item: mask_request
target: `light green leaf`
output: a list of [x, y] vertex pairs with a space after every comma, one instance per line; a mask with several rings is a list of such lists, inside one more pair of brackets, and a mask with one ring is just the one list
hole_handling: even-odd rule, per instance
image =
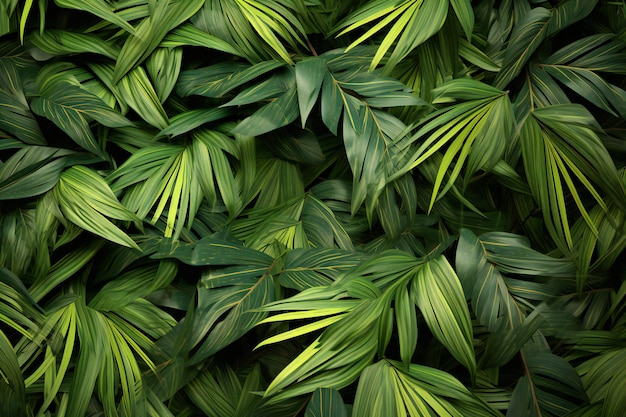
[[70, 168], [63, 173], [54, 189], [54, 195], [64, 216], [71, 222], [88, 231], [119, 244], [125, 246], [139, 250], [138, 246], [133, 240], [105, 217], [121, 220], [139, 222], [140, 220], [130, 211], [121, 205], [105, 181], [94, 171], [86, 167], [77, 165]]
[[412, 290], [411, 295], [422, 313], [430, 330], [435, 336], [449, 351], [456, 359], [468, 369], [473, 378], [476, 371], [476, 364], [472, 339], [473, 332], [468, 308], [459, 279], [452, 268], [444, 257], [439, 257], [425, 263], [416, 273], [412, 281]]

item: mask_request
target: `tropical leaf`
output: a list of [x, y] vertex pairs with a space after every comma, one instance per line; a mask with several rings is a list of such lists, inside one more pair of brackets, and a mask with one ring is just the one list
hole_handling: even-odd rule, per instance
[[29, 146], [22, 148], [11, 156], [3, 165], [0, 171], [0, 200], [8, 200], [26, 198], [36, 196], [44, 193], [55, 186], [67, 162], [65, 157], [72, 153], [66, 150], [43, 147]]
[[65, 218], [80, 227], [104, 238], [124, 246], [139, 250], [137, 244], [126, 234], [111, 222], [106, 217], [119, 220], [132, 221], [139, 223], [140, 219], [122, 205], [117, 199], [103, 178], [93, 171], [86, 167], [77, 165], [70, 168], [63, 173], [54, 189], [54, 195]]
[[[121, 201], [133, 212], [143, 219], [152, 211], [151, 223], [157, 223], [169, 202], [169, 208], [166, 218], [164, 236], [178, 238], [186, 222], [191, 225], [204, 196], [211, 204], [215, 204], [218, 188], [228, 209], [234, 214], [238, 209], [238, 197], [234, 177], [224, 152], [237, 153], [236, 145], [230, 138], [217, 131], [199, 130], [193, 133], [193, 143], [189, 146], [166, 145], [155, 147], [149, 147], [139, 150], [109, 176], [108, 180], [115, 192], [126, 191]], [[225, 115], [224, 111], [214, 109], [207, 111], [193, 111], [193, 113], [183, 113], [168, 127], [158, 135], [176, 135], [203, 123]]]
[[402, 364], [386, 360], [382, 360], [370, 366], [363, 371], [357, 390], [353, 412], [353, 416], [366, 416], [383, 414], [393, 416], [409, 416], [432, 415], [443, 416], [480, 415], [497, 416], [501, 415], [468, 391], [458, 380], [442, 371], [435, 369], [417, 365], [410, 365], [409, 369], [404, 369]]
[[39, 145], [45, 145], [46, 143], [39, 125], [34, 116], [31, 112], [22, 85], [22, 78], [15, 63], [8, 60], [3, 60], [8, 62], [0, 64], [0, 106], [3, 115], [0, 119], [0, 130], [13, 136], [26, 144]]
[[279, 58], [288, 63], [293, 63], [289, 53], [281, 41], [285, 40], [292, 48], [296, 48], [298, 44], [305, 45], [302, 39], [305, 30], [293, 13], [293, 3], [274, 0], [261, 2], [253, 0], [238, 0], [233, 2], [221, 0], [212, 0], [205, 3], [201, 11], [194, 17], [193, 22], [197, 28], [237, 46], [249, 60], [256, 63], [271, 57]]
[[[465, 185], [478, 170], [489, 170], [503, 157], [506, 147], [506, 141], [510, 138], [514, 125], [511, 104], [506, 94], [492, 87], [470, 79], [457, 79], [444, 84], [434, 91], [437, 102], [445, 102], [457, 100], [467, 100], [461, 103], [439, 110], [428, 118], [426, 123], [409, 139], [408, 144], [425, 138], [411, 155], [403, 168], [391, 178], [396, 178], [421, 164], [441, 149], [448, 145], [438, 169], [428, 209], [431, 210], [436, 200], [450, 190], [460, 175], [462, 167], [466, 164], [465, 175]], [[440, 190], [447, 175], [446, 185]], [[497, 131], [492, 127], [498, 126]]]
[[104, 4], [96, 0], [88, 0], [84, 1], [74, 0], [58, 0], [56, 2], [59, 6], [89, 12], [101, 18], [105, 21], [116, 25], [130, 33], [135, 33], [135, 28], [127, 21], [120, 16], [120, 13], [116, 13], [115, 9], [109, 5]]
[[[521, 149], [530, 187], [533, 195], [540, 205], [546, 225], [551, 236], [565, 254], [570, 252], [574, 244], [572, 238], [569, 218], [566, 205], [566, 196], [571, 197], [580, 213], [593, 233], [597, 235], [597, 228], [590, 217], [575, 183], [580, 183], [589, 194], [602, 208], [606, 210], [606, 203], [593, 183], [597, 184], [615, 201], [622, 205], [623, 195], [623, 187], [608, 153], [595, 133], [595, 119], [583, 108], [577, 105], [563, 105], [543, 108], [535, 110], [522, 126], [521, 137]], [[601, 176], [596, 169], [601, 166], [605, 168]]]
[[326, 388], [316, 389], [309, 402], [305, 411], [305, 417], [347, 417], [347, 412], [342, 397], [338, 391]]
[[[354, 30], [370, 22], [380, 19], [380, 21], [351, 44], [348, 49], [352, 48], [369, 38], [386, 26], [394, 22], [381, 43], [370, 65], [370, 71], [376, 67], [396, 40], [398, 41], [386, 65], [386, 69], [390, 70], [412, 50], [437, 32], [442, 26], [445, 21], [449, 5], [448, 1], [417, 1], [413, 0], [398, 2], [392, 6], [383, 1], [374, 0], [367, 3], [349, 15], [337, 28], [339, 36]], [[455, 10], [467, 12], [467, 8], [464, 1], [455, 1]], [[469, 23], [466, 15], [460, 18], [464, 25]]]
[[412, 281], [412, 298], [422, 313], [430, 330], [434, 335], [450, 352], [456, 359], [468, 369], [473, 378], [476, 371], [476, 366], [472, 338], [472, 328], [468, 309], [464, 299], [461, 284], [455, 272], [444, 257], [439, 257], [425, 263], [417, 272]]
[[76, 86], [56, 84], [42, 92], [41, 96], [32, 100], [31, 105], [33, 112], [52, 121], [82, 148], [106, 160], [106, 155], [89, 126], [90, 120], [95, 120], [105, 126], [112, 127], [130, 126], [132, 123], [109, 107], [98, 97]]
[[124, 44], [117, 58], [113, 75], [112, 80], [114, 84], [118, 83], [128, 72], [146, 59], [157, 47], [169, 31], [173, 29], [194, 15], [204, 4], [204, 0], [185, 1], [163, 2], [155, 3], [151, 9], [151, 14], [140, 22]]
[[496, 77], [495, 84], [496, 88], [504, 88], [519, 74], [532, 55], [544, 41], [546, 37], [564, 29], [587, 16], [597, 4], [597, 0], [582, 2], [575, 0], [569, 0], [549, 10], [542, 7], [536, 7], [524, 14], [515, 25], [508, 43], [511, 47], [507, 48], [503, 58], [502, 69]]

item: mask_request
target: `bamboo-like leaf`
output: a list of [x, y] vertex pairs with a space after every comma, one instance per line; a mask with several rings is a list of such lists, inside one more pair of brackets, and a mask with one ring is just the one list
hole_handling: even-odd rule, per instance
[[0, 65], [0, 109], [2, 109], [2, 116], [0, 119], [0, 130], [12, 135], [23, 142], [28, 144], [39, 145], [45, 145], [46, 143], [38, 123], [31, 112], [24, 92], [22, 86], [22, 77], [20, 76], [19, 69], [14, 62], [10, 62]]
[[336, 390], [327, 388], [318, 388], [313, 394], [309, 402], [305, 411], [305, 417], [347, 417], [347, 411], [340, 393]]
[[33, 33], [29, 39], [34, 45], [47, 53], [53, 55], [64, 55], [78, 53], [96, 53], [115, 60], [119, 53], [119, 49], [113, 44], [107, 42], [95, 35], [55, 29], [51, 29], [40, 33]]
[[239, 123], [233, 131], [234, 134], [238, 134], [246, 136], [257, 136], [272, 131], [289, 124], [297, 118], [299, 113], [297, 103], [297, 93], [296, 88], [292, 87], [284, 93]]
[[474, 12], [470, 3], [470, 1], [464, 0], [449, 0], [461, 25], [463, 29], [466, 36], [468, 42], [471, 41], [472, 34], [474, 26]]
[[0, 363], [2, 363], [2, 372], [3, 380], [0, 384], [0, 395], [2, 395], [3, 400], [0, 406], [0, 411], [4, 414], [17, 416], [26, 414], [26, 408], [25, 387], [22, 373], [19, 365], [17, 356], [12, 345], [4, 333], [0, 330]]
[[221, 119], [229, 115], [230, 113], [228, 109], [218, 108], [211, 109], [196, 109], [181, 113], [171, 118], [169, 126], [161, 131], [154, 139], [158, 139], [164, 137], [175, 137], [185, 133], [189, 132], [206, 123]]
[[281, 285], [288, 288], [294, 288], [302, 291], [308, 288], [327, 285], [331, 284], [340, 274], [353, 268], [362, 261], [362, 257], [355, 253], [334, 249], [325, 248], [321, 249], [294, 249], [288, 253], [281, 273], [279, 277]]
[[176, 27], [188, 19], [196, 13], [204, 3], [204, 0], [190, 0], [186, 1], [166, 2], [158, 2], [152, 11], [152, 14], [140, 22], [137, 26], [136, 30], [128, 39], [125, 43], [116, 61], [115, 67], [112, 79], [115, 84], [121, 80], [125, 75], [148, 57], [160, 43], [170, 30]]
[[279, 61], [264, 61], [251, 66], [237, 63], [227, 63], [217, 64], [207, 67], [185, 71], [181, 75], [177, 89], [178, 93], [184, 96], [195, 95], [201, 95], [209, 97], [221, 97], [237, 87], [242, 85], [278, 68], [283, 67], [285, 64]]
[[[147, 122], [156, 128], [163, 129], [167, 127], [169, 123], [167, 115], [154, 88], [142, 67], [137, 67], [126, 74], [120, 81], [118, 85], [118, 93], [125, 102]], [[106, 68], [106, 73], [105, 77], [112, 77], [112, 73], [110, 68]], [[111, 83], [113, 79], [109, 79]]]
[[295, 73], [298, 96], [299, 109], [303, 128], [306, 124], [306, 121], [316, 101], [322, 85], [326, 68], [324, 60], [318, 57], [314, 57], [298, 62], [295, 67]]
[[[429, 206], [430, 211], [439, 195], [450, 190], [460, 174], [462, 167], [466, 163], [466, 181], [480, 169], [488, 170], [497, 163], [504, 153], [506, 140], [511, 134], [514, 124], [511, 105], [507, 96], [493, 87], [468, 79], [458, 79], [444, 84], [434, 92], [438, 101], [469, 100], [441, 110], [433, 114], [408, 142], [412, 142], [426, 136], [403, 168], [397, 171], [392, 178], [396, 178], [421, 164], [446, 145], [448, 146], [438, 169]], [[446, 185], [439, 191], [447, 175]]]
[[112, 6], [105, 4], [97, 0], [57, 0], [56, 4], [62, 7], [74, 9], [88, 12], [116, 25], [134, 35], [135, 31], [133, 26], [119, 15]]
[[179, 76], [181, 68], [183, 55], [182, 48], [157, 48], [149, 57], [146, 62], [146, 68], [149, 75], [154, 84], [154, 87], [161, 102], [164, 103], [174, 88]]
[[0, 200], [20, 199], [39, 195], [53, 188], [56, 184], [66, 163], [66, 157], [70, 152], [58, 149], [43, 147], [32, 147], [28, 146], [21, 149], [10, 157], [0, 169]]
[[57, 84], [43, 91], [42, 95], [31, 102], [31, 107], [35, 113], [53, 122], [81, 147], [105, 159], [107, 154], [102, 150], [102, 146], [95, 137], [89, 126], [90, 120], [95, 120], [103, 125], [110, 127], [120, 127], [133, 125], [126, 118], [109, 107], [98, 97], [76, 86]]
[[[623, 186], [617, 178], [617, 172], [606, 150], [593, 130], [595, 120], [590, 114], [576, 105], [565, 105], [535, 110], [532, 117], [528, 118], [522, 127], [521, 147], [530, 187], [543, 212], [545, 222], [552, 237], [564, 253], [570, 251], [574, 245], [571, 234], [569, 217], [566, 211], [566, 196], [570, 195], [590, 229], [597, 235], [597, 230], [588, 214], [574, 181], [579, 181], [601, 207], [606, 208], [606, 204], [593, 183], [598, 184], [619, 204], [623, 204]], [[602, 175], [596, 170], [600, 167], [604, 167]]]
[[161, 43], [160, 46], [166, 48], [185, 46], [205, 47], [237, 56], [242, 56], [242, 52], [235, 46], [221, 39], [202, 31], [191, 24], [184, 23], [170, 32]]
[[301, 39], [305, 31], [299, 21], [294, 15], [292, 11], [295, 6], [293, 3], [273, 0], [261, 2], [253, 0], [238, 0], [234, 2], [218, 1], [207, 2], [203, 8], [194, 19], [194, 24], [200, 29], [236, 45], [251, 62], [258, 62], [271, 58], [279, 58], [285, 62], [292, 63], [289, 53], [281, 41], [285, 41], [293, 48], [306, 43]]
[[467, 306], [459, 278], [444, 257], [439, 257], [425, 263], [417, 272], [412, 281], [412, 290], [411, 295], [422, 313], [431, 331], [435, 336], [450, 352], [455, 358], [469, 370], [471, 375], [475, 376], [476, 366], [472, 337], [473, 332]]
[[[400, 37], [386, 66], [387, 71], [393, 69], [409, 52], [435, 34], [441, 27], [445, 21], [448, 9], [448, 0], [443, 1], [427, 0], [407, 0], [391, 5], [381, 0], [374, 0], [367, 3], [347, 17], [335, 30], [340, 31], [339, 36], [354, 30], [369, 22], [382, 18], [379, 23], [348, 46], [348, 50], [353, 48], [372, 36], [391, 23], [395, 22], [385, 37], [370, 65], [370, 70], [374, 69], [380, 62], [393, 43]], [[467, 23], [466, 15], [462, 22]]]
[[399, 287], [396, 293], [395, 300], [395, 315], [398, 329], [398, 333], [400, 348], [400, 356], [403, 362], [408, 365], [411, 361], [417, 345], [418, 331], [416, 309], [415, 305], [410, 298], [409, 292], [406, 287]]
[[105, 217], [121, 220], [140, 222], [140, 220], [130, 211], [121, 205], [103, 178], [93, 171], [83, 166], [73, 166], [63, 173], [54, 189], [54, 195], [64, 216], [71, 222], [84, 229], [121, 245], [140, 250], [137, 244], [127, 235]]
[[[207, 274], [204, 280], [207, 284], [203, 289], [199, 289], [198, 302], [196, 313], [196, 322], [198, 327], [194, 335], [194, 340], [206, 337], [198, 347], [190, 363], [197, 363], [221, 350], [245, 334], [264, 318], [268, 313], [258, 310], [265, 304], [275, 300], [273, 277], [266, 269], [255, 274], [257, 278], [253, 283], [242, 282], [223, 288], [218, 291], [211, 289], [211, 274]], [[257, 255], [263, 255], [257, 251]]]
[[429, 415], [446, 416], [478, 415], [491, 416], [502, 416], [499, 412], [490, 407], [470, 392], [455, 378], [441, 370], [412, 364], [407, 369], [400, 363], [386, 360], [382, 360], [370, 366], [363, 371], [357, 390], [353, 412], [354, 417], [375, 415], [404, 416], [408, 415], [413, 416]]
[[596, 6], [598, 0], [585, 1], [569, 0], [550, 10], [538, 6], [522, 16], [515, 26], [509, 40], [509, 45], [503, 59], [502, 69], [496, 78], [495, 83], [496, 88], [504, 88], [519, 74], [523, 67], [547, 36], [559, 31], [586, 17]]

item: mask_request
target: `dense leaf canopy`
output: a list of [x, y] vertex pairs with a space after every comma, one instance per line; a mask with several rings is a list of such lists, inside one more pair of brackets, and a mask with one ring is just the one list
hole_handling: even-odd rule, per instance
[[626, 415], [626, 90], [626, 3], [596, 0], [0, 0], [0, 416], [104, 416], [329, 417], [404, 416], [619, 417]]

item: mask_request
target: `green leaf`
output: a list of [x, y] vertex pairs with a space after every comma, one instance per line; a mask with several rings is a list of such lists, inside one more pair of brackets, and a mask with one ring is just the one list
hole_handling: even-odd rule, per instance
[[190, 46], [203, 47], [238, 56], [243, 56], [242, 52], [234, 45], [200, 30], [191, 24], [184, 23], [170, 32], [159, 45], [164, 48], [170, 48], [184, 46]]
[[201, 8], [205, 0], [186, 0], [188, 1], [164, 2], [156, 3], [155, 7], [151, 10], [152, 13], [138, 24], [136, 29], [127, 40], [124, 44], [116, 61], [115, 67], [112, 79], [114, 84], [118, 82], [128, 73], [147, 58], [157, 47], [170, 30], [181, 24], [192, 16]]
[[237, 243], [229, 242], [210, 237], [205, 237], [197, 242], [188, 244], [180, 243], [173, 243], [170, 248], [164, 243], [164, 247], [152, 257], [159, 259], [166, 258], [175, 258], [190, 265], [251, 265], [267, 267], [272, 263], [273, 259], [269, 256], [256, 250], [247, 248]]
[[[196, 344], [199, 339], [204, 338], [191, 359], [190, 364], [197, 363], [218, 352], [245, 334], [266, 317], [267, 312], [258, 310], [264, 305], [275, 300], [275, 290], [273, 277], [267, 267], [259, 268], [251, 273], [255, 280], [248, 280], [250, 266], [237, 268], [237, 272], [228, 271], [229, 279], [229, 286], [215, 290], [227, 283], [212, 281], [219, 280], [220, 271], [211, 271], [204, 276], [201, 282], [203, 286], [198, 289], [198, 305], [196, 309], [194, 332], [192, 343]], [[257, 252], [257, 257], [264, 254]]]
[[463, 29], [466, 36], [468, 42], [471, 41], [472, 34], [474, 26], [474, 11], [471, 4], [470, 0], [449, 0], [461, 25]]
[[[151, 125], [159, 129], [163, 129], [167, 127], [169, 123], [167, 115], [161, 104], [159, 97], [154, 87], [151, 83], [146, 73], [142, 67], [137, 67], [129, 72], [119, 81], [118, 88], [118, 93], [125, 102], [144, 120]], [[112, 75], [110, 68], [106, 68], [107, 77]]]
[[297, 117], [299, 113], [297, 105], [297, 93], [296, 88], [291, 87], [286, 92], [270, 102], [242, 121], [233, 129], [232, 133], [247, 136], [257, 136], [271, 131], [287, 125], [294, 121]]
[[336, 249], [324, 248], [318, 249], [295, 249], [288, 252], [279, 279], [282, 286], [297, 289], [301, 291], [318, 286], [330, 285], [337, 277], [358, 265], [364, 259], [361, 255], [351, 252]]
[[24, 143], [36, 145], [45, 145], [46, 141], [42, 133], [39, 125], [32, 114], [22, 87], [22, 77], [20, 76], [19, 69], [14, 63], [0, 64], [0, 107], [3, 116], [0, 119], [0, 130], [1, 130], [15, 137]]
[[327, 388], [318, 388], [313, 394], [310, 400], [305, 411], [305, 417], [347, 417], [347, 411], [340, 393], [336, 390]]
[[156, 139], [167, 137], [175, 137], [191, 131], [203, 125], [223, 118], [231, 114], [228, 109], [218, 108], [212, 108], [210, 109], [196, 109], [180, 113], [170, 119], [170, 123], [168, 127], [162, 130], [155, 138]]
[[71, 222], [86, 230], [118, 244], [139, 250], [137, 244], [127, 235], [106, 218], [139, 222], [140, 220], [130, 211], [121, 205], [105, 181], [94, 171], [86, 167], [77, 165], [70, 168], [63, 173], [54, 189], [54, 195], [64, 216]]
[[[570, 217], [567, 213], [566, 196], [571, 197], [574, 201], [578, 210], [593, 233], [597, 235], [597, 229], [588, 213], [578, 189], [586, 190], [597, 202], [601, 207], [606, 208], [606, 203], [593, 183], [598, 185], [619, 204], [624, 204], [623, 185], [619, 180], [611, 158], [595, 132], [595, 120], [585, 109], [578, 105], [562, 105], [537, 109], [525, 122], [522, 128], [520, 141], [525, 168], [532, 193], [540, 205], [548, 231], [563, 253], [567, 253], [574, 248], [570, 226]], [[602, 166], [602, 174], [598, 171]]]
[[507, 48], [503, 58], [502, 69], [496, 78], [495, 83], [496, 88], [504, 88], [517, 76], [533, 54], [549, 35], [559, 31], [586, 17], [596, 6], [598, 0], [585, 1], [569, 0], [550, 10], [541, 7], [537, 7], [524, 14], [516, 23], [508, 43], [509, 47]]
[[395, 315], [398, 331], [398, 335], [400, 347], [400, 356], [403, 362], [408, 365], [411, 361], [417, 345], [418, 335], [418, 328], [416, 310], [415, 305], [410, 298], [409, 292], [406, 287], [399, 287], [396, 293], [395, 300]]
[[118, 14], [115, 13], [115, 9], [111, 6], [103, 3], [97, 0], [55, 0], [56, 4], [61, 7], [69, 8], [88, 12], [93, 14], [108, 22], [112, 23], [132, 34], [136, 32], [132, 25], [125, 20]]
[[445, 258], [441, 256], [425, 263], [416, 273], [412, 281], [412, 297], [422, 313], [430, 330], [455, 358], [468, 369], [473, 378], [476, 371], [476, 364], [473, 345], [473, 332], [468, 308], [459, 279], [454, 271]]
[[237, 87], [262, 76], [267, 73], [284, 66], [285, 64], [279, 61], [265, 61], [251, 66], [238, 63], [221, 63], [201, 68], [191, 70], [183, 71], [179, 80], [177, 90], [181, 96], [200, 95], [208, 97], [221, 97]]
[[322, 58], [316, 57], [308, 58], [298, 62], [295, 67], [295, 73], [299, 107], [302, 124], [302, 128], [306, 125], [306, 121], [315, 103], [320, 92], [326, 69], [326, 63]]
[[146, 61], [146, 68], [149, 75], [154, 84], [154, 87], [161, 102], [165, 102], [168, 97], [174, 88], [179, 76], [181, 70], [183, 54], [182, 48], [156, 48]]
[[3, 379], [0, 383], [0, 394], [4, 400], [0, 406], [0, 412], [5, 415], [19, 416], [26, 415], [26, 404], [25, 389], [23, 377], [15, 350], [6, 336], [4, 332], [0, 331], [0, 363], [2, 363], [2, 373]]
[[381, 61], [393, 43], [399, 38], [385, 68], [388, 72], [395, 67], [406, 55], [433, 35], [440, 29], [445, 21], [448, 9], [448, 0], [443, 1], [433, 0], [410, 0], [391, 4], [378, 0], [368, 2], [360, 8], [350, 14], [336, 29], [341, 31], [338, 36], [345, 34], [377, 19], [382, 19], [364, 34], [349, 45], [349, 50], [370, 38], [384, 27], [395, 21], [381, 43], [375, 56], [370, 65], [370, 70], [374, 69]]
[[118, 127], [131, 126], [132, 124], [129, 120], [109, 107], [98, 97], [79, 87], [72, 85], [56, 84], [42, 92], [41, 96], [33, 99], [31, 105], [33, 112], [50, 120], [62, 130], [74, 141], [84, 149], [106, 159], [106, 154], [102, 148], [102, 144], [97, 140], [89, 126], [90, 120], [95, 120], [105, 126], [112, 127]]
[[55, 186], [66, 164], [66, 157], [71, 152], [53, 148], [29, 146], [21, 149], [12, 155], [0, 168], [0, 200], [8, 200], [26, 198], [43, 194]]
[[54, 55], [63, 55], [79, 53], [94, 53], [102, 55], [115, 60], [119, 53], [119, 48], [95, 35], [56, 29], [52, 29], [37, 33], [33, 33], [30, 37], [30, 41], [37, 47], [49, 54]]

